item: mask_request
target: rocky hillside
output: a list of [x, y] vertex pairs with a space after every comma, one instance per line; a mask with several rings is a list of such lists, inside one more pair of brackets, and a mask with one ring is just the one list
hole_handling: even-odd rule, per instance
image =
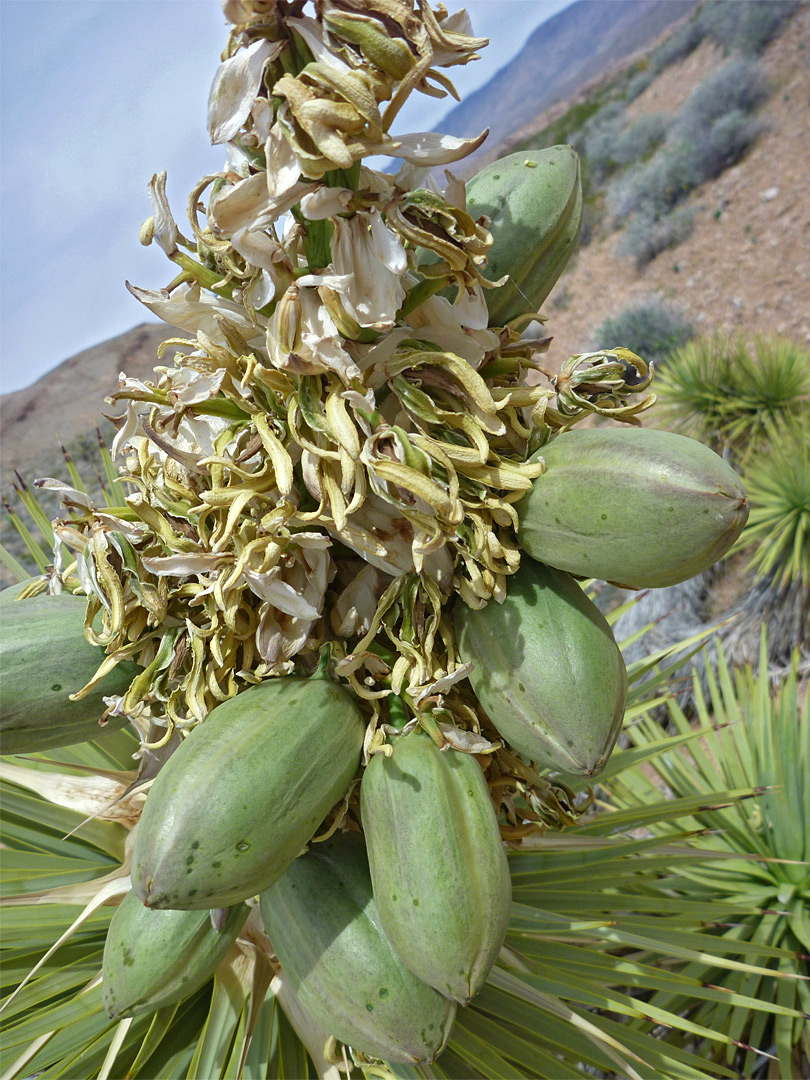
[[527, 125], [552, 104], [570, 99], [584, 84], [590, 84], [637, 50], [649, 48], [662, 32], [688, 16], [697, 0], [583, 0], [576, 2], [543, 23], [531, 34], [522, 50], [483, 87], [467, 96], [444, 117], [439, 127], [441, 131], [460, 136], [473, 136], [485, 128], [493, 128], [493, 117], [497, 118], [497, 126], [488, 142], [464, 164], [483, 163], [493, 158], [493, 147]]
[[[120, 371], [139, 378], [151, 377], [159, 344], [171, 333], [163, 324], [143, 324], [124, 334], [86, 350], [67, 360], [29, 387], [0, 397], [0, 422], [3, 434], [3, 464], [5, 473], [14, 468], [29, 479], [51, 465], [56, 467], [61, 457], [60, 442], [71, 449], [91, 431], [95, 421], [108, 433], [114, 429], [102, 418], [107, 407], [103, 399], [116, 389]], [[2, 493], [7, 496], [8, 478], [3, 477]]]
[[[589, 203], [597, 219], [588, 243], [582, 246], [548, 301], [546, 332], [553, 334], [552, 359], [560, 362], [571, 354], [619, 343], [599, 340], [601, 323], [634, 305], [656, 297], [676, 310], [702, 334], [716, 331], [742, 334], [777, 333], [807, 345], [810, 340], [810, 127], [807, 105], [810, 100], [810, 5], [801, 5], [777, 38], [769, 44], [757, 61], [766, 74], [769, 94], [753, 116], [762, 131], [738, 163], [691, 191], [678, 209], [692, 215], [692, 234], [640, 266], [631, 256], [618, 254], [628, 226], [615, 228], [605, 187], [590, 193]], [[707, 38], [688, 56], [666, 67], [627, 108], [628, 121], [677, 112], [701, 84], [726, 61], [722, 48]]]

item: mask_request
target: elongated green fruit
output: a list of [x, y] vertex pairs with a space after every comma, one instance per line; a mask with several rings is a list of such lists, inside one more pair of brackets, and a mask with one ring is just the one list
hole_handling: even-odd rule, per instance
[[636, 588], [671, 586], [703, 572], [723, 556], [738, 537], [748, 517], [748, 504], [739, 477], [728, 464], [703, 444], [680, 435], [650, 428], [574, 430], [560, 434], [536, 454], [546, 462], [546, 470], [516, 507], [520, 516], [519, 542], [534, 559], [584, 577], [593, 577]]
[[30, 578], [24, 581], [19, 582], [0, 591], [0, 607], [4, 607], [7, 605], [24, 601], [18, 601], [18, 597], [23, 590], [30, 585], [34, 578]]
[[493, 243], [489, 253], [486, 275], [491, 281], [509, 275], [508, 282], [496, 289], [485, 289], [491, 325], [500, 326], [521, 314], [537, 311], [547, 298], [575, 249], [582, 223], [582, 198], [579, 158], [571, 146], [559, 145], [538, 151], [519, 152], [492, 163], [475, 176], [467, 185], [467, 210], [474, 219], [484, 214], [489, 217]]
[[230, 906], [267, 888], [301, 852], [333, 805], [344, 794], [359, 765], [365, 723], [351, 694], [323, 675], [308, 679], [295, 676], [270, 679], [218, 706], [182, 743], [158, 774], [146, 801], [133, 852], [132, 878], [135, 891], [149, 907], [194, 909]]
[[149, 1012], [179, 1001], [193, 993], [213, 975], [238, 935], [249, 913], [248, 905], [240, 904], [223, 913], [225, 919], [220, 929], [213, 928], [210, 911], [155, 911], [144, 907], [135, 894], [130, 891], [115, 912], [109, 926], [102, 962], [102, 996], [105, 1009], [112, 1018], [127, 1017]]
[[301, 1003], [331, 1035], [365, 1054], [392, 1062], [413, 1064], [433, 1060], [445, 1046], [455, 1015], [455, 1004], [421, 981], [403, 963], [383, 931], [375, 904], [364, 845], [359, 837], [340, 833], [326, 842], [313, 844], [261, 898], [262, 918], [274, 949]]
[[509, 919], [511, 900], [510, 872], [489, 792], [481, 768], [473, 756], [450, 749], [441, 752], [430, 738], [418, 732], [395, 739], [392, 756], [374, 755], [364, 774], [361, 786], [361, 809], [376, 904], [385, 933], [409, 970], [445, 995], [465, 1005], [483, 985], [503, 943]]
[[491, 601], [478, 611], [456, 603], [455, 630], [460, 658], [476, 664], [469, 678], [479, 700], [495, 726], [513, 748], [544, 767], [585, 775], [596, 775], [605, 765], [621, 729], [626, 696], [626, 671], [622, 656], [606, 620], [569, 574], [536, 563], [524, 555], [519, 571], [508, 579], [506, 600], [501, 604]]
[[69, 694], [78, 691], [92, 678], [105, 656], [103, 649], [89, 644], [84, 635], [86, 598], [67, 594], [44, 595], [3, 604], [0, 620], [0, 730], [3, 754], [30, 753], [101, 737], [105, 731], [121, 729], [127, 721], [121, 717], [111, 718], [102, 728], [98, 722], [107, 709], [103, 697], [123, 694], [140, 669], [132, 663], [121, 663], [80, 701], [69, 701]]

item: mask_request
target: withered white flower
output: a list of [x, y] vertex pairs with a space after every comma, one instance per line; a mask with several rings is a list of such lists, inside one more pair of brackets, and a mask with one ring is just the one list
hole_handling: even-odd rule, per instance
[[279, 275], [280, 268], [286, 264], [292, 270], [287, 253], [281, 244], [270, 236], [265, 230], [243, 227], [234, 232], [231, 238], [232, 245], [237, 252], [243, 256], [250, 265], [266, 270], [272, 274]]
[[481, 324], [480, 304], [486, 309], [485, 299], [473, 297], [468, 299], [465, 292], [461, 301], [452, 303], [446, 297], [432, 296], [407, 317], [408, 324], [419, 332], [419, 337], [435, 343], [442, 350], [453, 353], [464, 358], [474, 367], [478, 367], [486, 354], [498, 346], [498, 335], [487, 328], [487, 317], [483, 314], [483, 328]]
[[386, 155], [404, 160], [413, 164], [433, 166], [452, 163], [474, 152], [484, 141], [489, 134], [488, 129], [476, 137], [467, 139], [431, 132], [413, 133], [392, 137], [388, 136], [378, 144], [368, 147], [367, 154]]
[[212, 144], [224, 143], [234, 138], [250, 114], [260, 86], [265, 66], [279, 54], [284, 45], [282, 41], [273, 43], [261, 38], [247, 48], [238, 52], [223, 62], [217, 72], [209, 95], [208, 126]]
[[178, 554], [167, 556], [144, 556], [141, 561], [145, 569], [157, 576], [183, 576], [199, 574], [207, 574], [223, 562], [228, 557], [222, 553], [199, 552]]
[[311, 221], [322, 220], [345, 212], [349, 206], [354, 194], [348, 189], [321, 186], [301, 199], [301, 211], [306, 218]]
[[347, 74], [351, 72], [350, 66], [334, 53], [325, 42], [322, 27], [320, 22], [308, 16], [297, 18], [289, 18], [286, 23], [298, 32], [306, 43], [317, 63], [324, 64], [331, 66], [337, 71]]
[[[360, 370], [342, 345], [339, 332], [317, 292], [316, 282], [328, 282], [332, 287], [341, 280], [332, 275], [324, 277], [307, 276], [289, 287], [277, 306], [267, 331], [267, 349], [271, 363], [281, 370], [289, 370], [304, 374], [315, 374], [326, 371], [335, 371], [348, 387], [352, 379], [361, 377]], [[303, 282], [312, 282], [308, 288]]]
[[218, 319], [224, 317], [243, 335], [248, 342], [261, 340], [266, 334], [266, 321], [260, 317], [256, 323], [251, 320], [242, 306], [224, 298], [202, 291], [199, 285], [181, 285], [170, 293], [165, 290], [157, 291], [143, 289], [126, 282], [127, 288], [135, 297], [155, 314], [170, 325], [195, 332], [201, 331], [215, 343], [223, 345], [227, 343]]
[[154, 231], [154, 238], [162, 249], [168, 256], [172, 256], [177, 249], [178, 229], [170, 210], [166, 193], [167, 172], [163, 171], [152, 176], [149, 186], [149, 194], [153, 209]]
[[272, 580], [260, 581], [248, 579], [252, 591], [261, 588], [271, 598], [262, 603], [259, 609], [259, 623], [256, 634], [257, 649], [264, 660], [271, 665], [288, 660], [299, 652], [306, 644], [313, 622], [320, 615], [327, 586], [335, 571], [329, 552], [331, 541], [320, 533], [302, 533], [295, 534], [294, 542], [283, 555], [275, 575], [265, 575]]
[[332, 619], [337, 634], [342, 637], [363, 637], [370, 629], [381, 589], [381, 580], [379, 572], [373, 565], [367, 565], [357, 574], [352, 581], [339, 595], [334, 605]]
[[348, 219], [336, 219], [331, 249], [333, 266], [336, 272], [346, 277], [348, 283], [340, 290], [344, 307], [359, 325], [383, 329], [393, 326], [397, 313], [406, 296], [400, 277], [407, 268], [407, 257], [403, 246], [398, 237], [387, 228], [378, 210], [367, 213], [358, 213]]

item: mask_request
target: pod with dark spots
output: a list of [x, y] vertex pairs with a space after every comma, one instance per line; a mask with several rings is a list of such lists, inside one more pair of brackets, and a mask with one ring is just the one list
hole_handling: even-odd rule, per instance
[[358, 835], [338, 834], [327, 841], [313, 844], [261, 898], [261, 910], [267, 934], [295, 993], [314, 1019], [334, 1037], [366, 1055], [397, 1063], [414, 1064], [433, 1061], [446, 1044], [455, 1015], [455, 1004], [416, 977], [403, 963], [384, 932], [374, 900], [364, 844]]
[[134, 845], [132, 871], [133, 889], [149, 907], [194, 909], [229, 906], [267, 889], [302, 851], [334, 804], [344, 795], [359, 765], [365, 722], [352, 694], [323, 674], [307, 679], [295, 675], [270, 679], [217, 706], [187, 737], [159, 772], [148, 795]]
[[464, 662], [475, 662], [469, 679], [479, 700], [495, 727], [513, 748], [543, 767], [583, 775], [595, 775], [604, 767], [619, 734], [624, 713], [627, 680], [623, 659], [606, 619], [569, 574], [523, 557], [519, 571], [507, 580], [507, 597], [501, 605], [492, 600], [478, 611], [456, 602], [455, 631], [459, 654]]
[[489, 218], [493, 244], [489, 251], [486, 277], [494, 281], [507, 275], [507, 281], [497, 288], [484, 290], [492, 326], [500, 326], [523, 313], [536, 312], [545, 301], [574, 251], [582, 223], [582, 198], [579, 157], [570, 145], [558, 145], [543, 149], [512, 154], [485, 167], [467, 184], [467, 210], [473, 219], [485, 214]]
[[109, 1015], [114, 1018], [135, 1016], [181, 1001], [205, 984], [219, 966], [244, 925], [250, 910], [244, 903], [227, 910], [221, 929], [214, 929], [210, 911], [155, 911], [144, 907], [135, 894], [130, 891], [115, 912], [109, 926], [102, 962], [102, 1000]]
[[427, 735], [416, 732], [394, 739], [392, 756], [373, 755], [361, 784], [361, 810], [376, 904], [385, 933], [409, 969], [443, 994], [465, 1005], [482, 987], [504, 941], [512, 902], [510, 871], [486, 781], [475, 757], [452, 749], [441, 751]]
[[69, 695], [80, 690], [94, 675], [105, 658], [104, 650], [88, 643], [84, 635], [86, 598], [63, 593], [16, 600], [22, 585], [3, 591], [0, 624], [0, 732], [3, 754], [32, 753], [102, 737], [105, 731], [121, 729], [127, 721], [122, 717], [112, 718], [100, 726], [99, 721], [108, 709], [104, 697], [123, 694], [140, 669], [132, 663], [121, 662], [79, 701], [71, 701]]
[[727, 552], [742, 531], [748, 516], [748, 504], [739, 477], [725, 461], [703, 444], [675, 433], [641, 428], [575, 430], [559, 434], [535, 456], [544, 459], [547, 470], [535, 480], [531, 490], [516, 506], [520, 518], [519, 543], [532, 558], [582, 577], [595, 577], [632, 588], [664, 587], [676, 584], [707, 570]]

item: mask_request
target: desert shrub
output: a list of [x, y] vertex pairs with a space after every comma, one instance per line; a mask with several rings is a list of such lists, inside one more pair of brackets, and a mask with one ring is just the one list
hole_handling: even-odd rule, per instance
[[695, 335], [695, 328], [676, 309], [657, 298], [651, 298], [632, 305], [618, 315], [603, 322], [596, 333], [596, 346], [608, 348], [622, 346], [629, 348], [647, 361], [659, 363], [675, 349], [683, 345]]
[[642, 116], [634, 123], [620, 132], [613, 148], [613, 160], [620, 165], [627, 165], [640, 160], [645, 157], [655, 148], [664, 141], [670, 121], [666, 115], [661, 113]]
[[708, 126], [732, 111], [738, 110], [744, 113], [750, 113], [764, 101], [768, 94], [768, 85], [764, 70], [759, 61], [739, 58], [728, 61], [698, 85], [678, 113], [674, 126], [674, 134], [691, 133], [697, 128]]
[[690, 145], [688, 153], [690, 186], [695, 187], [719, 175], [739, 160], [768, 126], [764, 120], [749, 116], [739, 110], [733, 110], [720, 118], [703, 134]]
[[577, 148], [581, 153], [595, 179], [602, 179], [617, 165], [616, 148], [620, 142], [625, 126], [624, 106], [617, 102], [612, 102], [596, 114], [588, 123], [582, 133]]
[[[665, 143], [641, 166], [620, 176], [608, 190], [607, 203], [615, 224], [622, 225], [631, 214], [641, 214], [647, 221], [635, 228], [634, 233], [639, 238], [652, 222], [661, 222], [688, 193], [721, 173], [740, 159], [766, 127], [765, 121], [750, 114], [768, 95], [767, 83], [761, 65], [756, 61], [737, 59], [728, 62], [698, 86], [684, 105], [669, 128]], [[644, 137], [651, 138], [657, 133], [653, 123], [647, 132], [642, 128], [638, 136], [639, 145]], [[676, 237], [678, 231], [662, 224], [661, 235]], [[659, 136], [665, 119], [657, 118]], [[631, 128], [627, 134], [628, 144], [632, 143]], [[685, 224], [685, 218], [677, 223], [681, 230]], [[629, 253], [635, 254], [636, 242]]]
[[690, 55], [703, 39], [705, 32], [698, 19], [693, 18], [673, 32], [665, 41], [651, 53], [651, 66], [655, 75], [671, 64], [679, 61]]
[[678, 207], [662, 218], [641, 213], [632, 218], [624, 232], [617, 246], [617, 254], [625, 256], [630, 256], [634, 258], [639, 269], [649, 263], [661, 252], [673, 248], [689, 237], [692, 231], [694, 223], [694, 213], [689, 207]]
[[650, 64], [648, 66], [637, 71], [629, 77], [625, 87], [625, 101], [629, 103], [635, 100], [654, 80], [658, 73]]
[[779, 32], [787, 19], [792, 15], [799, 5], [797, 0], [746, 0], [745, 4], [736, 0], [709, 0], [702, 7], [697, 20], [698, 27], [725, 48], [727, 52], [738, 51], [747, 55], [759, 55]]
[[623, 175], [612, 184], [607, 197], [609, 209], [615, 220], [615, 224], [620, 225], [629, 215], [640, 213], [651, 219], [656, 220], [666, 215], [689, 192], [692, 177], [691, 164], [685, 152], [689, 146], [672, 145], [666, 144], [650, 159], [635, 169]]

